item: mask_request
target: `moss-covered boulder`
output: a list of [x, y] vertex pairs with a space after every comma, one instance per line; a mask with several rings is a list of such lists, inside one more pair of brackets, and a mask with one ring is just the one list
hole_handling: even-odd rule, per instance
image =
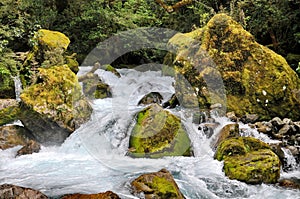
[[26, 128], [30, 130], [37, 141], [41, 143], [62, 143], [66, 137], [82, 124], [88, 120], [92, 111], [91, 107], [86, 99], [82, 96], [81, 89], [76, 75], [65, 65], [60, 66], [55, 66], [48, 68], [40, 68], [38, 73], [39, 79], [37, 83], [25, 89], [21, 95], [22, 102], [21, 107], [22, 113], [21, 120]]
[[220, 161], [224, 159], [224, 169], [225, 175], [232, 179], [236, 179], [250, 184], [269, 183], [276, 183], [280, 176], [280, 168], [281, 164], [279, 159], [277, 155], [273, 152], [267, 144], [255, 138], [249, 137], [240, 137], [236, 138], [230, 138], [225, 140], [219, 145], [215, 155], [215, 158]]
[[180, 191], [170, 172], [165, 169], [163, 169], [158, 172], [151, 173], [147, 174], [144, 174], [138, 177], [138, 178], [131, 182], [131, 185], [133, 189], [134, 194], [138, 195], [142, 193], [143, 193], [145, 198], [148, 199], [156, 198], [157, 199], [184, 199], [185, 197]]
[[275, 116], [300, 119], [300, 98], [299, 91], [300, 81], [297, 75], [289, 66], [284, 58], [271, 50], [257, 43], [252, 35], [244, 29], [241, 25], [225, 14], [216, 14], [204, 27], [189, 33], [175, 35], [169, 42], [170, 47], [174, 48], [177, 52], [175, 57], [168, 55], [164, 63], [175, 66], [176, 71], [184, 75], [194, 88], [198, 96], [199, 106], [206, 107], [215, 102], [225, 102], [221, 99], [223, 91], [222, 82], [217, 79], [221, 77], [225, 86], [227, 101], [227, 107], [228, 111], [234, 111], [240, 117], [248, 113], [257, 113], [263, 119], [270, 119]]
[[40, 29], [36, 34], [33, 39], [35, 43], [32, 49], [27, 55], [27, 57], [22, 66], [20, 72], [20, 76], [24, 87], [34, 84], [38, 79], [37, 69], [41, 67], [44, 68], [66, 64], [74, 73], [78, 72], [78, 63], [75, 58], [76, 54], [68, 55], [66, 53], [67, 48], [70, 42], [69, 38], [65, 35], [57, 31], [53, 31], [44, 29]]
[[140, 157], [159, 158], [165, 156], [190, 156], [192, 152], [191, 147], [191, 143], [187, 133], [184, 128], [179, 118], [167, 111], [163, 109], [159, 104], [153, 104], [146, 108], [137, 114], [136, 123], [131, 133], [129, 144], [129, 150], [128, 155], [134, 157]]

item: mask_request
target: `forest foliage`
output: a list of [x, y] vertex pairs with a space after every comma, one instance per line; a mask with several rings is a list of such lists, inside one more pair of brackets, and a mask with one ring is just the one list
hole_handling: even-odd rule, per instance
[[[225, 12], [233, 17], [255, 36], [258, 42], [269, 47], [284, 56], [291, 54], [300, 54], [300, 0], [184, 0], [180, 1], [176, 0], [62, 0], [2, 0], [0, 3], [0, 60], [1, 66], [14, 73], [18, 65], [18, 61], [15, 57], [15, 53], [28, 51], [34, 44], [34, 39], [32, 39], [36, 31], [41, 28], [60, 31], [65, 34], [70, 38], [71, 42], [69, 49], [70, 52], [76, 52], [80, 61], [100, 42], [120, 31], [132, 29], [139, 27], [163, 27], [182, 32], [188, 32], [198, 27], [205, 25], [208, 20], [216, 13]], [[290, 63], [296, 68], [298, 63], [296, 58], [296, 63]]]

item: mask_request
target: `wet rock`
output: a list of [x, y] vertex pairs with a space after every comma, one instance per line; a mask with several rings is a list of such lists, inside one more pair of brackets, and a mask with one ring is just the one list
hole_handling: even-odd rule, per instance
[[261, 132], [262, 133], [271, 135], [272, 133], [272, 125], [264, 122], [265, 123], [261, 122], [256, 122], [255, 125], [257, 129], [257, 131]]
[[276, 183], [280, 176], [280, 168], [281, 164], [279, 159], [277, 155], [273, 152], [267, 144], [257, 139], [250, 137], [239, 137], [237, 138], [230, 138], [225, 140], [219, 145], [217, 150], [215, 154], [215, 158], [220, 161], [224, 159], [224, 169], [225, 175], [232, 179], [236, 179], [250, 184], [271, 183]]
[[32, 140], [31, 140], [27, 142], [25, 146], [23, 146], [19, 151], [18, 149], [16, 157], [23, 155], [31, 154], [34, 153], [38, 153], [40, 151], [41, 147], [42, 146], [38, 143]]
[[187, 133], [184, 128], [179, 118], [167, 111], [163, 109], [159, 104], [153, 104], [141, 111], [137, 114], [136, 123], [131, 133], [129, 143], [129, 150], [128, 155], [134, 157], [141, 157], [158, 158], [166, 156], [191, 156], [192, 153], [190, 140]]
[[284, 118], [283, 121], [283, 123], [289, 125], [293, 124], [292, 120], [288, 118]]
[[150, 199], [154, 198], [161, 199], [183, 199], [185, 198], [181, 192], [180, 191], [170, 172], [165, 169], [163, 169], [158, 172], [150, 173], [148, 174], [144, 174], [138, 177], [138, 178], [131, 182], [131, 185], [133, 189], [134, 194], [138, 196], [142, 193], [145, 197], [145, 199]]
[[291, 178], [289, 179], [283, 179], [279, 181], [279, 186], [285, 187], [285, 188], [300, 189], [300, 179], [298, 178]]
[[219, 144], [223, 141], [229, 138], [235, 137], [239, 137], [240, 136], [239, 129], [239, 125], [236, 123], [232, 124], [228, 124], [223, 127], [217, 137], [216, 141], [212, 145], [212, 146], [215, 150]]
[[282, 149], [282, 143], [280, 142], [276, 143], [270, 143], [269, 145], [271, 149], [279, 158], [282, 164], [283, 165], [284, 165], [285, 159], [285, 155], [283, 150]]
[[101, 81], [101, 80], [97, 74], [89, 73], [88, 73], [85, 75], [80, 77], [79, 79], [83, 86], [83, 93], [90, 99], [103, 99], [112, 96], [109, 85]]
[[170, 109], [174, 108], [178, 105], [180, 105], [179, 101], [174, 93], [171, 98], [166, 102], [162, 104], [162, 107], [165, 108], [170, 108]]
[[274, 136], [279, 139], [282, 138], [282, 137], [290, 132], [291, 128], [289, 124], [285, 124], [278, 132], [279, 133], [275, 133]]
[[161, 104], [161, 103], [163, 99], [163, 98], [159, 92], [153, 92], [149, 93], [142, 98], [138, 103], [138, 105], [142, 105], [140, 104], [146, 105], [154, 103]]
[[14, 147], [20, 145], [26, 145], [29, 140], [27, 136], [25, 136], [29, 134], [28, 130], [20, 126], [13, 125], [11, 126], [4, 126], [0, 127], [0, 149], [4, 150], [8, 148]]
[[208, 120], [207, 115], [209, 114], [203, 111], [199, 112], [198, 111], [195, 113], [193, 113], [193, 119], [192, 121], [194, 124], [198, 124], [202, 123], [207, 122], [207, 118]]
[[12, 198], [21, 199], [47, 199], [48, 197], [39, 191], [28, 188], [23, 187], [15, 185], [7, 184], [2, 184], [4, 185], [0, 185], [0, 198], [3, 199], [14, 199]]
[[81, 93], [81, 89], [76, 76], [65, 64], [61, 66], [55, 66], [47, 68], [39, 68], [39, 80], [37, 83], [30, 86], [24, 90], [20, 97], [22, 101], [20, 106], [22, 115], [20, 119], [26, 128], [30, 130], [35, 140], [43, 144], [60, 144], [74, 131], [82, 124], [89, 120], [92, 110], [91, 106]]
[[285, 123], [278, 117], [273, 118], [271, 121], [270, 121], [273, 126], [278, 128], [278, 129], [282, 127]]
[[103, 193], [91, 194], [78, 194], [80, 193], [74, 194], [69, 194], [62, 197], [61, 199], [120, 199], [120, 197], [116, 194], [111, 191], [107, 191]]
[[228, 112], [226, 113], [226, 117], [230, 119], [230, 121], [235, 122], [239, 121], [238, 120], [238, 119], [234, 112], [232, 111], [233, 112]]
[[[248, 114], [256, 114], [260, 117], [259, 120], [269, 120], [274, 117], [287, 117], [293, 119], [300, 118], [300, 101], [297, 96], [299, 92], [300, 84], [300, 80], [295, 72], [288, 64], [284, 58], [266, 47], [255, 42], [255, 38], [239, 24], [226, 14], [216, 14], [204, 27], [185, 34], [177, 34], [169, 40], [169, 46], [177, 50], [174, 57], [167, 55], [165, 59], [165, 63], [174, 63], [176, 71], [185, 77], [193, 87], [197, 96], [200, 107], [208, 107], [212, 104], [222, 101], [222, 93], [225, 89], [227, 102], [223, 107], [235, 112], [238, 117]], [[222, 83], [219, 83], [218, 79], [223, 79]]]
[[214, 134], [214, 130], [221, 124], [217, 123], [204, 123], [200, 125], [199, 124], [198, 130], [202, 130], [203, 131], [207, 138], [209, 138]]
[[260, 117], [256, 114], [247, 114], [241, 118], [241, 120], [242, 122], [247, 124], [248, 123], [255, 123], [259, 118]]

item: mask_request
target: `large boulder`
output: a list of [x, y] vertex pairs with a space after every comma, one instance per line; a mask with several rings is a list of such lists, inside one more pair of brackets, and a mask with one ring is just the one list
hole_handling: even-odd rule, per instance
[[92, 111], [91, 107], [87, 100], [82, 96], [81, 89], [77, 77], [65, 64], [61, 66], [55, 66], [47, 68], [39, 68], [39, 81], [35, 84], [26, 88], [20, 96], [22, 101], [21, 105], [22, 115], [20, 118], [25, 127], [31, 131], [33, 136], [38, 142], [48, 144], [58, 144], [63, 142], [67, 136], [89, 119]]
[[280, 168], [281, 164], [279, 158], [270, 148], [267, 144], [255, 138], [249, 137], [238, 137], [236, 138], [229, 138], [220, 143], [217, 150], [215, 154], [215, 158], [219, 161], [224, 160], [224, 169], [225, 175], [232, 179], [236, 179], [250, 184], [269, 183], [276, 183], [280, 176]]
[[[243, 29], [241, 25], [225, 14], [216, 14], [204, 27], [185, 34], [178, 34], [169, 40], [169, 45], [177, 51], [175, 57], [170, 55], [166, 56], [165, 63], [171, 65], [175, 65], [175, 69], [185, 77], [195, 89], [198, 96], [199, 105], [203, 107], [208, 107], [211, 103], [221, 102], [227, 107], [228, 111], [234, 111], [240, 117], [248, 113], [254, 113], [260, 116], [260, 119], [270, 119], [275, 116], [293, 118], [300, 118], [300, 90], [299, 92], [300, 81], [297, 75], [289, 66], [284, 58], [266, 47], [258, 44], [250, 33]], [[222, 79], [225, 86], [225, 90], [227, 98], [227, 103], [222, 99], [224, 90], [221, 82], [218, 78]]]
[[28, 188], [23, 187], [15, 185], [9, 184], [2, 184], [4, 185], [0, 185], [0, 198], [3, 199], [13, 198], [22, 199], [47, 199], [48, 197], [39, 191]]
[[128, 155], [135, 157], [142, 157], [159, 158], [165, 156], [190, 156], [192, 152], [191, 149], [191, 143], [187, 133], [184, 129], [183, 125], [178, 117], [163, 109], [159, 104], [153, 104], [146, 108], [137, 114], [136, 123], [131, 133], [129, 144], [129, 151]]
[[184, 199], [185, 197], [180, 191], [173, 177], [170, 172], [165, 169], [163, 169], [158, 172], [150, 173], [139, 176], [138, 178], [131, 182], [131, 186], [133, 187], [133, 191], [136, 195], [140, 196], [141, 193], [143, 193], [145, 199], [150, 199], [154, 198], [161, 199]]

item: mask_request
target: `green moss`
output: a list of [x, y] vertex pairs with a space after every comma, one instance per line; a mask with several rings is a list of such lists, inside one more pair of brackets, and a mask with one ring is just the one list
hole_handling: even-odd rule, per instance
[[[67, 65], [62, 66], [56, 66], [49, 68], [39, 68], [39, 74], [40, 82], [31, 86], [24, 90], [20, 97], [21, 97], [22, 101], [26, 106], [26, 107], [40, 114], [45, 115], [55, 121], [61, 121], [66, 128], [70, 122], [75, 118], [73, 117], [78, 117], [76, 109], [81, 109], [82, 107], [75, 104], [79, 103], [82, 98], [81, 93], [81, 88], [78, 82], [76, 75], [69, 69]], [[82, 110], [78, 112], [84, 113], [88, 115], [88, 113]]]
[[235, 179], [249, 183], [254, 184], [265, 182], [266, 183], [276, 183], [280, 175], [280, 161], [277, 155], [273, 153], [269, 146], [265, 143], [255, 138], [249, 137], [239, 137], [237, 138], [230, 138], [225, 140], [219, 145], [215, 155], [215, 158], [220, 161], [224, 159], [224, 170], [226, 175], [231, 179]]
[[0, 97], [3, 98], [13, 98], [15, 97], [14, 88], [14, 83], [13, 81], [11, 72], [3, 65], [5, 64], [0, 63]]
[[1, 126], [14, 121], [20, 119], [20, 116], [22, 112], [21, 111], [17, 104], [16, 106], [10, 106], [1, 110], [0, 111], [0, 126]]
[[157, 158], [167, 156], [190, 155], [191, 153], [190, 140], [186, 132], [183, 128], [179, 118], [162, 109], [159, 105], [154, 104], [141, 111], [137, 116], [137, 122], [133, 129], [130, 138], [129, 147], [132, 151], [128, 154], [134, 157], [144, 157]]
[[110, 65], [105, 65], [104, 67], [106, 71], [112, 72], [114, 74], [118, 77], [121, 77], [120, 73], [113, 67]]
[[272, 150], [266, 149], [262, 149], [257, 151], [253, 151], [245, 155], [232, 157], [226, 157], [224, 164], [224, 171], [226, 175], [231, 179], [235, 179], [246, 182], [252, 184], [256, 184], [264, 182], [265, 183], [276, 183], [280, 176], [280, 161], [276, 154], [271, 151]]
[[158, 192], [158, 195], [162, 196], [162, 198], [167, 198], [165, 199], [172, 197], [178, 197], [178, 193], [176, 188], [174, 184], [163, 177], [154, 176], [152, 183], [146, 184], [150, 187]]
[[110, 91], [109, 85], [106, 84], [101, 82], [102, 83], [98, 83], [96, 87], [96, 89], [94, 95], [95, 99], [101, 99], [109, 97], [113, 96], [112, 95]]
[[46, 46], [49, 48], [62, 48], [66, 50], [70, 42], [69, 38], [67, 37], [62, 33], [56, 31], [52, 31], [44, 29], [40, 29], [37, 34], [38, 34], [38, 40], [41, 45]]

